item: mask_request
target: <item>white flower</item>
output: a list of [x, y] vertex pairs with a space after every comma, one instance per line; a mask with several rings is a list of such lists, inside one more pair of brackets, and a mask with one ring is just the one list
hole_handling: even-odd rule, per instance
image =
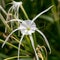
[[[20, 2], [13, 1], [12, 4], [12, 5], [9, 9], [7, 15], [6, 21], [10, 20], [14, 18], [17, 18], [18, 20], [19, 16], [19, 8], [22, 4], [21, 0]], [[12, 22], [11, 22], [11, 27], [12, 31], [14, 28], [13, 25], [14, 27], [14, 23]], [[5, 28], [5, 33], [7, 30], [7, 28]], [[21, 35], [19, 33], [18, 31], [18, 35]], [[18, 21], [18, 25], [19, 27], [19, 23]], [[9, 20], [9, 18], [10, 18], [10, 19]]]
[[[13, 18], [17, 18], [18, 20], [19, 16], [19, 8], [22, 4], [22, 2], [18, 2], [14, 1], [13, 0], [12, 5], [9, 9], [7, 13], [5, 10], [1, 7], [3, 6], [0, 6], [0, 10], [2, 10], [5, 14], [7, 16], [6, 21], [11, 20]], [[14, 22], [13, 24], [11, 21], [11, 28], [13, 29]], [[5, 33], [7, 30], [7, 28], [5, 28]], [[19, 21], [18, 24], [19, 26]], [[13, 16], [12, 17], [12, 15], [13, 15]]]
[[22, 4], [22, 2], [18, 2], [14, 1], [12, 2], [12, 6], [9, 8], [8, 13], [11, 13], [11, 15], [14, 11], [14, 15], [17, 19], [19, 17], [18, 12], [19, 14], [19, 8]]
[[23, 21], [20, 25], [19, 29], [20, 29], [22, 34], [29, 35], [30, 35], [35, 32], [36, 28], [36, 26], [34, 22], [31, 22], [31, 20], [27, 20]]
[[14, 19], [7, 22], [19, 21], [20, 22], [20, 26], [16, 29], [11, 32], [6, 39], [2, 46], [2, 48], [5, 44], [7, 40], [8, 41], [9, 38], [15, 31], [20, 30], [22, 35], [19, 43], [18, 54], [18, 60], [19, 60], [19, 56], [20, 52], [19, 54], [20, 48], [20, 46], [25, 35], [29, 35], [31, 42], [33, 48], [35, 53], [36, 59], [37, 60], [39, 60], [38, 56], [36, 52], [33, 39], [32, 34], [33, 33], [36, 31], [40, 34], [41, 34], [45, 41], [50, 51], [51, 54], [51, 49], [47, 39], [43, 33], [37, 28], [35, 22], [34, 21], [41, 15], [46, 12], [53, 7], [51, 5], [49, 8], [40, 13], [34, 18], [31, 20], [24, 20]]

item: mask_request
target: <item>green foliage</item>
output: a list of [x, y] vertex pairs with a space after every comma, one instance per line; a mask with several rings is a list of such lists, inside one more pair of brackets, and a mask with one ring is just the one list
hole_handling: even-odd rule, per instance
[[[34, 18], [37, 14], [49, 7], [49, 6], [54, 5], [54, 7], [48, 12], [40, 16], [36, 21], [36, 23], [39, 29], [44, 32], [44, 33], [48, 39], [49, 42], [52, 50], [52, 52], [49, 56], [49, 53], [47, 54], [48, 55], [48, 59], [46, 60], [60, 60], [60, 1], [58, 0], [20, 0], [23, 2], [23, 6], [26, 11], [30, 19]], [[9, 42], [7, 42], [5, 46], [3, 47], [5, 48], [1, 48], [2, 44], [7, 36], [11, 31], [11, 30], [7, 24], [5, 23], [4, 19], [7, 19], [4, 17], [6, 17], [2, 11], [1, 12], [2, 16], [3, 14], [3, 18], [0, 14], [0, 60], [2, 60], [6, 58], [13, 57], [13, 58], [17, 58], [17, 52], [18, 46], [17, 48], [20, 36], [19, 39], [17, 33], [14, 34], [10, 37]], [[21, 60], [30, 60], [28, 59], [33, 60], [35, 58], [33, 49], [30, 43], [30, 41], [28, 41], [27, 35], [23, 40], [23, 42], [21, 46], [21, 55], [23, 55], [19, 57], [21, 57]], [[35, 47], [38, 43], [41, 47], [43, 44], [46, 48], [48, 52], [50, 51], [47, 49], [49, 48], [47, 48], [45, 43], [42, 37], [37, 33], [36, 32], [34, 36], [33, 34], [34, 37]], [[2, 5], [6, 11], [9, 9], [10, 5], [9, 3], [13, 0], [2, 0], [4, 1], [0, 0], [0, 5]], [[23, 19], [27, 19], [28, 17], [26, 18], [21, 10], [19, 10], [20, 18]], [[6, 34], [4, 30], [5, 26], [7, 26], [8, 30], [8, 31]], [[21, 1], [19, 0], [14, 0], [17, 1]], [[16, 59], [12, 59], [10, 60], [14, 60]], [[46, 50], [42, 51], [45, 52], [45, 51]], [[43, 55], [45, 54], [43, 53], [42, 53]]]

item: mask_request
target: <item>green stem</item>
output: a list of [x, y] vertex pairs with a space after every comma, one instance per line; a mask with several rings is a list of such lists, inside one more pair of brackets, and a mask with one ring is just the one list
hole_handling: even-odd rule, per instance
[[[6, 44], [18, 50], [18, 49], [19, 48], [14, 45], [8, 42], [6, 42]], [[27, 53], [30, 54], [24, 50], [21, 49], [21, 52]], [[4, 43], [4, 40], [0, 39], [0, 42]]]
[[15, 41], [19, 43], [19, 39], [18, 41], [15, 37], [11, 36], [11, 39], [12, 37]]
[[35, 48], [37, 45], [36, 38], [36, 34], [34, 32], [33, 36], [34, 38]]
[[0, 10], [3, 11], [4, 14], [7, 15], [7, 12], [1, 7], [3, 6], [0, 6]]
[[[6, 42], [6, 44], [11, 46], [15, 48], [16, 49], [17, 49], [19, 48], [14, 45], [8, 42]], [[0, 38], [0, 42], [4, 43], [3, 42], [5, 41], [1, 39]]]
[[52, 0], [52, 4], [55, 6], [52, 8], [52, 11], [54, 18], [55, 21], [54, 21], [56, 24], [58, 32], [59, 37], [60, 35], [60, 26], [59, 17], [57, 13], [57, 9], [55, 5], [54, 0]]
[[21, 4], [21, 7], [20, 5], [21, 9], [23, 12], [26, 18], [29, 20], [29, 18], [25, 10]]
[[1, 20], [8, 29], [10, 32], [11, 30], [9, 26], [6, 22], [1, 13], [0, 14], [0, 18]]
[[[3, 60], [9, 60], [14, 59], [19, 57], [17, 56], [13, 56], [15, 57], [10, 57]], [[30, 56], [20, 56], [20, 58], [28, 58]]]

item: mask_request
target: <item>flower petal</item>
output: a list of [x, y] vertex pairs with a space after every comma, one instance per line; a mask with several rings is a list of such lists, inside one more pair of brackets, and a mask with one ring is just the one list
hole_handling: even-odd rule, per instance
[[17, 19], [12, 19], [10, 20], [5, 22], [8, 22], [6, 23], [15, 21], [22, 22], [23, 22], [23, 20]]
[[40, 13], [34, 18], [33, 18], [32, 22], [36, 20], [39, 16], [51, 9], [53, 6], [54, 5], [51, 6], [45, 10]]
[[20, 29], [16, 29], [12, 31], [8, 36], [5, 41], [2, 45], [2, 49], [3, 48], [5, 44], [8, 40], [11, 35], [16, 31]]
[[13, 7], [14, 6], [11, 6], [8, 11], [8, 15], [9, 14]]
[[22, 35], [19, 43], [18, 52], [18, 60], [19, 60], [20, 50], [20, 46], [22, 42], [24, 35]]
[[36, 59], [39, 60], [39, 59], [34, 46], [34, 42], [32, 36], [33, 35], [29, 35], [32, 45], [33, 48], [36, 56]]
[[36, 31], [40, 33], [43, 37], [44, 38], [47, 45], [50, 51], [51, 54], [51, 49], [48, 41], [44, 34], [39, 30], [37, 28]]

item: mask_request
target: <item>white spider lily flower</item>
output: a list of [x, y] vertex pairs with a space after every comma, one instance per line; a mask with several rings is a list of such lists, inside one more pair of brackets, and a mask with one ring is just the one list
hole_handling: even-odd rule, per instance
[[7, 40], [8, 41], [9, 38], [15, 31], [20, 30], [22, 35], [19, 43], [18, 54], [18, 60], [19, 60], [19, 59], [20, 51], [19, 53], [20, 49], [20, 46], [25, 35], [29, 35], [31, 42], [33, 48], [35, 53], [36, 59], [37, 60], [39, 60], [37, 53], [35, 48], [33, 39], [32, 34], [33, 33], [36, 31], [40, 34], [41, 34], [45, 41], [50, 51], [51, 54], [51, 49], [47, 39], [45, 35], [37, 28], [35, 22], [34, 21], [41, 15], [46, 12], [54, 6], [50, 6], [49, 8], [40, 13], [34, 18], [31, 20], [17, 20], [19, 19], [15, 20], [16, 19], [8, 21], [9, 22], [17, 21], [21, 22], [19, 27], [11, 32], [8, 36], [5, 41], [2, 45], [2, 48], [5, 44]]
[[[14, 18], [17, 18], [18, 20], [19, 16], [19, 8], [22, 4], [21, 0], [20, 2], [13, 1], [12, 4], [12, 5], [9, 9], [7, 15], [6, 21], [10, 20]], [[11, 22], [11, 27], [12, 31], [14, 28], [13, 25], [14, 27], [14, 23], [12, 22]], [[21, 32], [18, 31], [18, 35], [21, 35], [19, 33]], [[7, 30], [7, 28], [5, 28], [5, 33]], [[18, 27], [20, 23], [18, 21]], [[9, 16], [11, 16], [10, 18], [9, 20]]]
[[22, 4], [22, 2], [18, 2], [14, 1], [12, 2], [12, 6], [9, 8], [8, 13], [11, 13], [11, 15], [14, 11], [14, 15], [17, 19], [19, 16], [19, 8]]

